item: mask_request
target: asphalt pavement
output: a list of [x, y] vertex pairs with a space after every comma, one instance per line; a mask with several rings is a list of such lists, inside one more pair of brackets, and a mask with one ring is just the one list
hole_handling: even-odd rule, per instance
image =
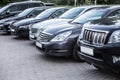
[[120, 79], [119, 75], [103, 71], [102, 72], [90, 65], [84, 62], [83, 63], [79, 63], [75, 61], [71, 58], [61, 57], [50, 57], [43, 55], [43, 53], [35, 47], [35, 43], [27, 39], [21, 39], [14, 36], [4, 34], [0, 34], [0, 80], [120, 80]]

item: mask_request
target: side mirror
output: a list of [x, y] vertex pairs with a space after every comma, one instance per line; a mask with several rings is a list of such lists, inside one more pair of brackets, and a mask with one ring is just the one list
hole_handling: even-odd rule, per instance
[[35, 17], [35, 15], [33, 14], [31, 14], [27, 16], [28, 18], [33, 17]]
[[7, 9], [6, 14], [10, 14], [10, 10], [8, 10]]

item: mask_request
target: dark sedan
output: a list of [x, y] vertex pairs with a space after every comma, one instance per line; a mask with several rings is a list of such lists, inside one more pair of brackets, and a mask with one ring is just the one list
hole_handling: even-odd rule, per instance
[[43, 11], [49, 7], [33, 7], [35, 8], [30, 8], [25, 10], [19, 14], [13, 17], [7, 18], [0, 20], [0, 29], [4, 32], [5, 32], [9, 33], [10, 31], [10, 30], [9, 26], [16, 21], [28, 18], [37, 16], [39, 14]]
[[110, 13], [115, 13], [116, 11], [120, 9], [120, 7], [118, 6], [112, 6], [114, 7], [110, 7], [98, 8], [94, 9], [87, 12], [77, 18], [71, 22], [66, 24], [57, 25], [57, 27], [53, 25], [46, 29], [42, 32], [41, 33], [37, 39], [36, 46], [44, 50], [47, 55], [60, 56], [68, 56], [73, 55], [74, 59], [81, 61], [82, 60], [78, 57], [77, 48], [78, 50], [76, 43], [77, 43], [77, 39], [80, 33], [84, 23], [86, 23], [92, 20], [108, 17], [108, 16], [112, 14]]
[[36, 38], [40, 33], [38, 32], [40, 32], [46, 28], [47, 28], [48, 25], [57, 24], [55, 25], [62, 24], [66, 23], [70, 21], [71, 21], [77, 17], [90, 10], [98, 7], [103, 7], [101, 6], [79, 6], [81, 7], [77, 7], [71, 8], [71, 9], [67, 11], [58, 18], [48, 20], [34, 24], [30, 26], [30, 31], [29, 36], [31, 40], [36, 40]]
[[34, 18], [25, 19], [14, 23], [11, 25], [11, 30], [12, 34], [17, 35], [19, 37], [29, 37], [29, 25], [35, 23], [49, 19], [55, 18], [60, 16], [62, 14], [70, 8], [62, 7], [57, 7], [55, 8], [51, 8], [44, 11], [40, 14]]

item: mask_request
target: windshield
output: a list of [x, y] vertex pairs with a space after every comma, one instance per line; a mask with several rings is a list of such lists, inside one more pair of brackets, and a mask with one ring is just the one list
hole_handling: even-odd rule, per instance
[[77, 18], [70, 23], [78, 23], [83, 24], [91, 20], [93, 20], [103, 18], [101, 17], [105, 14], [106, 10], [91, 10], [87, 12]]
[[4, 12], [4, 11], [10, 7], [10, 4], [5, 6], [1, 8], [0, 9], [0, 13]]
[[27, 9], [25, 10], [17, 15], [17, 16], [22, 17], [22, 16], [26, 16], [33, 10], [31, 9]]
[[44, 11], [37, 16], [36, 15], [36, 19], [43, 19], [48, 17], [53, 14], [56, 10], [57, 9], [48, 9]]
[[60, 18], [67, 19], [73, 19], [78, 15], [85, 9], [83, 8], [73, 8], [69, 10], [60, 16]]

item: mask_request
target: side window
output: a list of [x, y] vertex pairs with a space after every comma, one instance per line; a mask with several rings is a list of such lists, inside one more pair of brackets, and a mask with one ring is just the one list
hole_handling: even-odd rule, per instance
[[65, 12], [64, 9], [59, 9], [61, 10], [57, 10], [54, 14], [52, 14], [50, 18], [53, 18], [58, 17], [64, 13]]
[[31, 3], [31, 7], [36, 7], [43, 6], [43, 3]]
[[29, 5], [27, 4], [21, 4], [19, 5], [18, 6], [18, 10], [21, 11], [25, 10], [25, 9], [29, 8]]
[[18, 6], [16, 5], [14, 5], [10, 7], [5, 11], [8, 12], [13, 12], [18, 11]]
[[108, 14], [108, 18], [115, 18], [113, 17], [118, 18], [120, 18], [120, 10], [119, 10], [112, 12], [109, 16]]
[[34, 17], [41, 13], [43, 10], [36, 10], [32, 11], [29, 15], [33, 15], [33, 17]]

